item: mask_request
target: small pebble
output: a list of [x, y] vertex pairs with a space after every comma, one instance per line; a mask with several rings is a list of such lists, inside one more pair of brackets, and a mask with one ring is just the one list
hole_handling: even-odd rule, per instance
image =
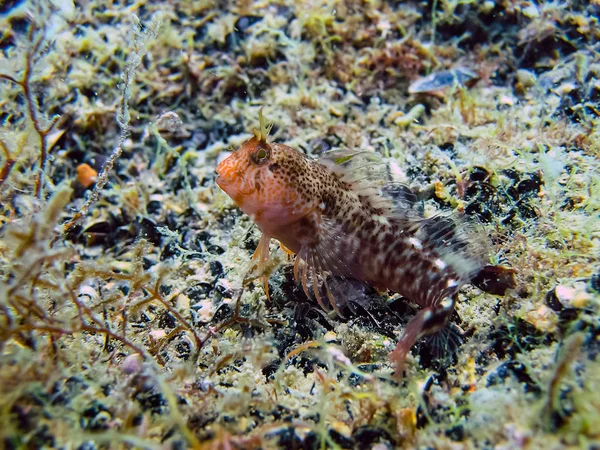
[[587, 292], [585, 282], [576, 282], [573, 286], [561, 285], [556, 286], [555, 290], [555, 294], [560, 303], [565, 307], [570, 308], [576, 308], [581, 309], [587, 307], [592, 299], [592, 295]]
[[536, 75], [531, 71], [523, 69], [517, 70], [517, 81], [522, 88], [526, 89], [531, 87], [535, 85], [536, 81]]
[[160, 115], [156, 122], [156, 126], [158, 130], [163, 131], [167, 131], [173, 133], [177, 131], [182, 127], [183, 123], [179, 116], [173, 111], [169, 111]]
[[159, 330], [154, 330], [149, 333], [149, 335], [150, 339], [156, 342], [162, 339], [167, 335], [166, 331], [162, 329], [157, 329]]
[[555, 331], [558, 320], [557, 316], [553, 310], [546, 305], [541, 305], [538, 309], [529, 311], [525, 315], [525, 320], [534, 326], [538, 330], [546, 333], [550, 333]]
[[76, 170], [77, 172], [77, 180], [81, 186], [87, 189], [95, 183], [97, 179], [98, 174], [96, 170], [89, 165], [85, 163], [78, 165]]
[[140, 354], [131, 354], [124, 359], [121, 364], [121, 370], [126, 374], [132, 374], [139, 373], [142, 367], [142, 360]]

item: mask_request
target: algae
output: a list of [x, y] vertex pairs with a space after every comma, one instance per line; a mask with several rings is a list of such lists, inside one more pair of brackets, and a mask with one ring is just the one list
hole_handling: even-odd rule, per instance
[[[182, 2], [30, 1], [4, 3], [0, 10], [0, 441], [3, 448], [381, 448], [594, 448], [600, 445], [599, 348], [600, 162], [600, 56], [597, 2], [400, 2], [321, 0], [294, 2]], [[416, 308], [404, 299], [373, 291], [353, 300], [344, 319], [321, 310], [294, 282], [289, 258], [273, 244], [269, 302], [251, 267], [260, 233], [214, 184], [215, 163], [261, 128], [259, 110], [273, 124], [269, 138], [298, 148], [313, 156], [338, 148], [376, 152], [386, 159], [395, 178], [410, 187], [425, 215], [454, 209], [480, 221], [492, 244], [490, 263], [511, 273], [488, 271], [459, 294], [454, 334], [420, 342], [412, 351], [404, 379], [393, 379], [388, 354]], [[461, 68], [477, 76], [475, 85], [455, 84], [442, 91], [408, 93], [412, 83]], [[83, 163], [99, 173], [95, 184], [83, 187], [76, 174]]]

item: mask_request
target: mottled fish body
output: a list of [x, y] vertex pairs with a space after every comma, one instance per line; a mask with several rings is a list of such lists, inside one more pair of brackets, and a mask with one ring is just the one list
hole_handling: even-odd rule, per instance
[[394, 197], [372, 168], [378, 166], [367, 153], [333, 152], [316, 161], [285, 144], [267, 143], [264, 128], [263, 132], [245, 143], [219, 165], [217, 183], [259, 227], [263, 233], [255, 255], [260, 265], [265, 265], [269, 255], [269, 241], [274, 238], [290, 251], [297, 254], [294, 269], [295, 276], [308, 295], [313, 295], [324, 308], [332, 307], [340, 314], [339, 306], [344, 300], [339, 293], [339, 277], [355, 279], [382, 290], [395, 292], [417, 303], [422, 309], [409, 324], [393, 356], [400, 368], [408, 351], [419, 337], [436, 331], [445, 325], [454, 307], [454, 295], [484, 265], [485, 241], [467, 225], [453, 217], [421, 218], [403, 195]]

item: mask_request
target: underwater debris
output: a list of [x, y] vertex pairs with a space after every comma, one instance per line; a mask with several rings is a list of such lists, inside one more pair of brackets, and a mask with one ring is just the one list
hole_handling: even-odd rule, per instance
[[516, 271], [510, 268], [501, 266], [489, 266], [489, 265], [482, 268], [482, 270], [471, 279], [472, 284], [484, 291], [495, 295], [504, 296], [509, 289], [514, 289], [517, 285], [515, 277]]
[[566, 422], [568, 414], [563, 401], [564, 399], [561, 395], [561, 384], [567, 376], [572, 364], [579, 356], [585, 337], [583, 333], [578, 332], [566, 338], [559, 350], [557, 357], [557, 362], [547, 390], [547, 399], [543, 406], [541, 413], [541, 419], [544, 427], [549, 430], [553, 430], [560, 427]]
[[[49, 38], [35, 59], [30, 87], [43, 126], [55, 115], [62, 117], [47, 139], [48, 158], [41, 197], [34, 195], [40, 160], [39, 140], [28, 114], [21, 86], [0, 79], [0, 300], [0, 373], [0, 448], [118, 448], [343, 448], [573, 448], [598, 441], [600, 368], [598, 198], [599, 126], [598, 2], [553, 2], [370, 2], [311, 0], [295, 2], [128, 2], [125, 8], [114, 2], [10, 1], [0, 16], [0, 72], [21, 76], [8, 70], [26, 61], [29, 22], [41, 21], [32, 5], [47, 4]], [[478, 218], [493, 242], [490, 263], [513, 268], [517, 285], [484, 268], [485, 286], [462, 288], [450, 323], [464, 328], [464, 334], [442, 338], [461, 347], [455, 354], [428, 337], [413, 346], [404, 381], [390, 379], [388, 356], [406, 323], [420, 307], [399, 294], [352, 289], [339, 317], [320, 308], [293, 279], [291, 258], [282, 253], [267, 268], [272, 302], [266, 301], [259, 278], [246, 285], [242, 282], [261, 233], [214, 183], [215, 154], [241, 146], [258, 104], [269, 102], [276, 125], [272, 138], [313, 157], [338, 148], [383, 155], [394, 178], [415, 195], [406, 206], [427, 217], [449, 207]], [[124, 40], [132, 24], [147, 23], [160, 10], [165, 20], [137, 69], [130, 97], [131, 133], [87, 217], [65, 235], [59, 230], [93, 193], [75, 180], [80, 163], [102, 172], [121, 131], [114, 119], [132, 40]], [[448, 87], [445, 92], [407, 95], [408, 84], [421, 74], [465, 64], [483, 79], [476, 90]], [[585, 334], [581, 349], [555, 388], [556, 405], [547, 427], [541, 424], [540, 410], [557, 363], [556, 345], [577, 330]], [[36, 215], [63, 184], [74, 188], [57, 210], [50, 233], [42, 239], [33, 231], [51, 226]], [[18, 245], [32, 244], [15, 260], [13, 230], [21, 231]], [[72, 2], [75, 12], [63, 25], [55, 18]], [[539, 40], [534, 30], [555, 27], [553, 35]], [[565, 58], [563, 39], [578, 52]], [[535, 33], [522, 42], [524, 27]], [[326, 292], [320, 291], [326, 307], [331, 308]]]
[[121, 93], [116, 116], [121, 132], [111, 154], [99, 175], [92, 193], [83, 205], [80, 210], [76, 212], [70, 220], [63, 225], [64, 231], [66, 233], [81, 222], [87, 214], [91, 205], [97, 201], [103, 188], [108, 180], [108, 176], [123, 151], [123, 147], [130, 134], [130, 122], [129, 101], [132, 94], [131, 90], [136, 71], [147, 51], [147, 45], [156, 37], [163, 17], [158, 13], [151, 18], [149, 25], [145, 25], [138, 21], [129, 35], [132, 39], [131, 52], [128, 58], [128, 64], [121, 77], [123, 81], [120, 85]]
[[76, 167], [77, 175], [77, 180], [82, 187], [87, 188], [93, 185], [97, 181], [98, 172], [94, 169], [87, 163], [83, 163]]
[[554, 289], [553, 293], [556, 298], [564, 308], [573, 308], [582, 309], [588, 307], [593, 304], [594, 299], [594, 295], [588, 291], [585, 281], [580, 281], [570, 284], [571, 285], [563, 284], [557, 285]]
[[433, 73], [423, 78], [417, 80], [410, 84], [408, 91], [411, 94], [430, 94], [438, 92], [448, 88], [465, 86], [468, 87], [472, 87], [477, 81], [479, 79], [477, 75], [469, 70], [464, 68], [457, 68], [455, 69], [445, 70]]
[[387, 120], [392, 122], [396, 125], [403, 127], [406, 127], [415, 123], [418, 123], [421, 116], [424, 115], [426, 109], [424, 105], [418, 104], [412, 108], [405, 114], [401, 112], [397, 112], [390, 115]]
[[[37, 135], [37, 145], [39, 154], [34, 185], [34, 191], [36, 196], [41, 199], [44, 194], [44, 179], [50, 157], [49, 153], [52, 147], [51, 139], [60, 118], [57, 114], [49, 118], [41, 111], [35, 94], [33, 84], [37, 64], [44, 52], [44, 48], [48, 45], [47, 36], [52, 33], [46, 29], [46, 24], [38, 23], [31, 21], [27, 26], [27, 40], [29, 45], [26, 49], [23, 61], [17, 63], [15, 58], [10, 65], [2, 64], [0, 70], [0, 79], [18, 86], [21, 91], [20, 98], [17, 104], [23, 104], [28, 118], [27, 127], [31, 127]], [[24, 140], [19, 143], [20, 148], [16, 155], [11, 155], [8, 145], [4, 142], [5, 136], [2, 136], [0, 147], [1, 146], [6, 158], [0, 173], [0, 186], [4, 183], [13, 169], [17, 160], [23, 152]], [[36, 13], [42, 16], [47, 12], [44, 6], [38, 6]]]
[[481, 269], [487, 250], [486, 239], [455, 218], [447, 217], [422, 218], [402, 196], [394, 198], [388, 194], [390, 187], [383, 178], [377, 185], [377, 171], [381, 164], [374, 155], [363, 152], [336, 151], [323, 154], [319, 160], [311, 160], [297, 150], [282, 144], [266, 142], [269, 130], [264, 124], [261, 108], [259, 112], [260, 130], [238, 150], [220, 163], [216, 182], [259, 227], [263, 234], [254, 255], [268, 296], [268, 273], [265, 269], [270, 255], [269, 245], [272, 238], [276, 238], [287, 253], [295, 253], [294, 276], [309, 298], [312, 294], [324, 310], [332, 308], [342, 317], [340, 307], [348, 296], [348, 289], [352, 289], [346, 279], [358, 280], [378, 288], [400, 293], [418, 304], [422, 309], [408, 325], [392, 357], [396, 365], [397, 373], [401, 373], [407, 353], [420, 337], [442, 330], [454, 309], [456, 292]]

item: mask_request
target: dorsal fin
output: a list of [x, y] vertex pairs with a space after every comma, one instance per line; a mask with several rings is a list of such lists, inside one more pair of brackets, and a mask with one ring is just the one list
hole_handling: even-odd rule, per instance
[[467, 283], [485, 263], [489, 250], [486, 237], [476, 223], [467, 220], [456, 213], [440, 214], [430, 218], [424, 218], [418, 207], [417, 196], [405, 185], [394, 179], [388, 163], [378, 153], [365, 151], [333, 150], [323, 154], [318, 161], [338, 178], [348, 184], [350, 188], [364, 197], [368, 197], [373, 206], [384, 211], [383, 215], [393, 221], [401, 221], [407, 226], [417, 230], [415, 236], [435, 249], [443, 262], [452, 268], [460, 278], [459, 284]]
[[378, 153], [365, 151], [356, 151], [336, 149], [326, 152], [317, 160], [339, 179], [348, 185], [352, 190], [369, 199], [373, 207], [383, 210], [386, 217], [400, 219], [412, 219], [417, 220], [422, 218], [418, 210], [417, 198], [410, 188], [396, 179], [390, 169], [390, 165]]
[[424, 242], [429, 242], [444, 263], [452, 268], [459, 277], [458, 284], [469, 283], [485, 264], [489, 256], [489, 244], [487, 235], [478, 223], [466, 219], [456, 213], [440, 214], [421, 221], [416, 236]]

